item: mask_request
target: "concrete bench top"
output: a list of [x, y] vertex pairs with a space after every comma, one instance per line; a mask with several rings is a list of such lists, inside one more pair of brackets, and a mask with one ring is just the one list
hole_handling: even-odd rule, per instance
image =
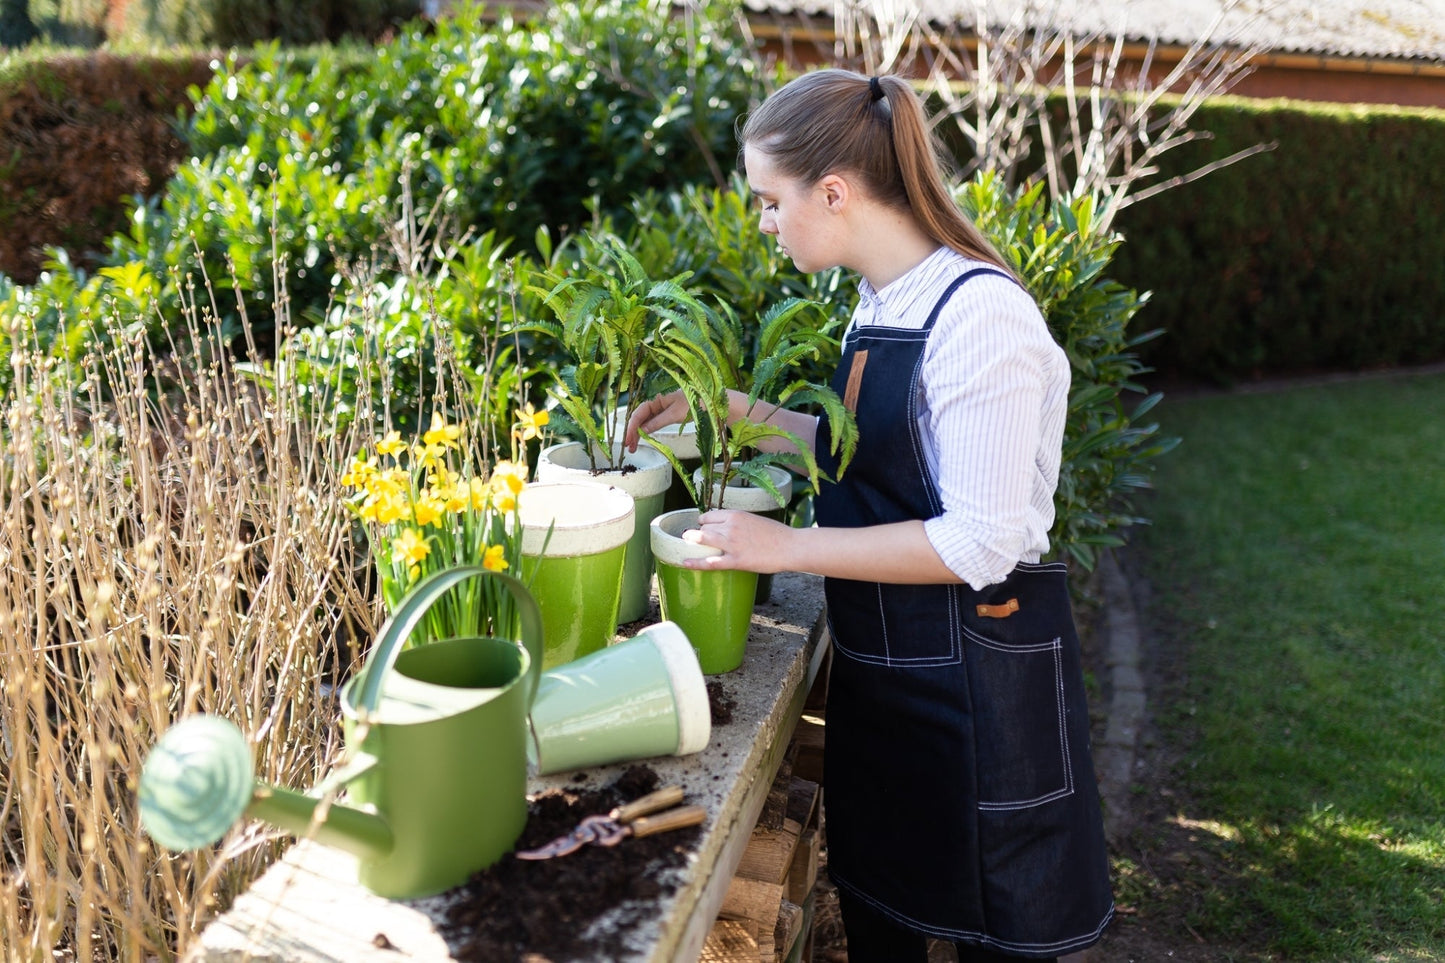
[[[703, 805], [709, 812], [691, 861], [675, 890], [660, 899], [650, 925], [640, 928], [621, 963], [668, 963], [698, 959], [783, 757], [826, 648], [821, 577], [788, 573], [775, 576], [770, 602], [757, 606], [743, 666], [718, 678], [736, 704], [730, 723], [714, 728], [708, 745], [700, 754], [646, 760], [664, 784], [682, 784], [687, 801]], [[245, 960], [260, 963], [396, 963], [407, 960], [446, 961], [453, 957], [437, 926], [448, 905], [449, 894], [413, 901], [391, 901], [373, 894], [357, 883], [355, 857], [304, 840], [295, 845], [204, 930], [186, 959], [219, 963]], [[532, 778], [528, 788], [533, 792], [567, 784], [564, 776]], [[607, 769], [593, 768], [602, 783], [612, 778]]]

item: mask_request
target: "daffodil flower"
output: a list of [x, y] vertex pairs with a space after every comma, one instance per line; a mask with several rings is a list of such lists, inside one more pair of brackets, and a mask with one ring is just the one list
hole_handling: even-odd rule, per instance
[[[378, 493], [368, 500], [368, 505], [371, 509], [371, 517], [380, 524], [386, 525], [409, 519], [411, 515], [411, 507], [407, 498], [402, 492], [384, 491]], [[363, 517], [367, 517], [364, 511]]]
[[449, 514], [460, 514], [466, 511], [470, 505], [470, 488], [463, 485], [432, 493], [443, 506], [443, 511]]
[[406, 450], [407, 444], [401, 440], [400, 431], [392, 430], [376, 446], [377, 452], [382, 455], [395, 456]]
[[445, 508], [444, 504], [429, 496], [424, 496], [416, 501], [413, 511], [414, 519], [420, 525], [432, 525], [441, 518]]
[[446, 424], [439, 412], [433, 412], [430, 429], [422, 435], [422, 440], [428, 447], [435, 446], [446, 448], [457, 448], [461, 430], [460, 426]]
[[514, 428], [514, 432], [524, 442], [532, 439], [541, 437], [541, 431], [549, 422], [550, 416], [546, 410], [536, 411], [532, 403], [528, 402], [522, 408], [515, 411], [517, 422]]
[[350, 468], [340, 479], [341, 484], [349, 487], [362, 488], [366, 486], [367, 482], [377, 474], [376, 462], [374, 458], [363, 459], [357, 455]]
[[491, 486], [495, 492], [508, 492], [514, 496], [520, 494], [526, 483], [526, 468], [510, 461], [501, 461], [494, 467], [491, 477]]
[[486, 547], [482, 565], [488, 570], [500, 572], [509, 568], [509, 564], [505, 557], [505, 546], [499, 545], [495, 545]]
[[406, 528], [399, 536], [392, 541], [392, 549], [393, 557], [414, 564], [419, 563], [427, 558], [431, 550], [430, 543], [413, 528]]
[[468, 485], [469, 499], [469, 506], [472, 511], [483, 511], [487, 507], [490, 491], [490, 486], [488, 482], [480, 478], [470, 478]]
[[[528, 481], [525, 463], [497, 462], [488, 473], [464, 474], [453, 465], [460, 448], [461, 426], [447, 424], [440, 414], [433, 414], [429, 431], [403, 442], [401, 432], [391, 431], [375, 444], [374, 452], [357, 454], [344, 480], [359, 491], [349, 499], [374, 540], [389, 606], [422, 577], [422, 569], [437, 570], [456, 565], [481, 565], [493, 572], [507, 571], [520, 543], [521, 529], [515, 518], [518, 496]], [[441, 605], [437, 621], [429, 613], [426, 638], [447, 638], [465, 625], [470, 632], [478, 618], [511, 620], [515, 617], [505, 600], [488, 597], [457, 602], [457, 610]], [[547, 416], [528, 407], [516, 410], [529, 439], [547, 422]]]

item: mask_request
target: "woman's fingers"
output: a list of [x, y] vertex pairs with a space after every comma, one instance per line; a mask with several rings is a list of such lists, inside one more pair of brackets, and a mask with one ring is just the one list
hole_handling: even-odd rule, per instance
[[683, 537], [690, 542], [720, 550], [721, 554], [685, 561], [685, 567], [698, 569], [709, 568], [741, 569], [763, 573], [777, 572], [781, 556], [779, 538], [790, 530], [780, 523], [749, 512], [714, 509], [699, 516], [699, 528], [686, 532]]
[[679, 423], [685, 419], [688, 411], [685, 398], [679, 390], [662, 395], [656, 396], [640, 404], [629, 420], [624, 432], [623, 445], [629, 451], [635, 451], [642, 431], [654, 432], [669, 425]]

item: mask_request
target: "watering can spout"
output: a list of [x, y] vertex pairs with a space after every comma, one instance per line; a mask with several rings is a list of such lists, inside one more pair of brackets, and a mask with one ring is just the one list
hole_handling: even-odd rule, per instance
[[[308, 837], [368, 859], [386, 855], [393, 847], [393, 834], [385, 819], [379, 815], [329, 801], [324, 793], [320, 798], [257, 782], [253, 777], [251, 750], [243, 734], [231, 723], [216, 716], [198, 715], [176, 724], [163, 735], [146, 760], [140, 783], [140, 808], [143, 827], [161, 845], [176, 852], [197, 849], [217, 842], [242, 815], [260, 819], [299, 836]], [[347, 781], [374, 764], [374, 758], [363, 757], [328, 780], [327, 787]]]
[[394, 844], [393, 834], [385, 819], [379, 815], [359, 809], [281, 788], [258, 783], [245, 810], [247, 816], [261, 820], [303, 838], [311, 838], [325, 845], [341, 849], [364, 859], [378, 859], [390, 853]]

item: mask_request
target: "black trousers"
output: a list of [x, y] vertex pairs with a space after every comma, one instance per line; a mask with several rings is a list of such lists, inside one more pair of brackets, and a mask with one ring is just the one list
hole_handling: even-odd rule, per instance
[[[927, 963], [927, 936], [899, 925], [864, 902], [840, 889], [838, 893], [846, 938], [849, 963]], [[1024, 958], [961, 942], [954, 942], [960, 963], [1018, 963]], [[1057, 963], [1057, 957], [1050, 960], [1034, 960], [1034, 963]]]

